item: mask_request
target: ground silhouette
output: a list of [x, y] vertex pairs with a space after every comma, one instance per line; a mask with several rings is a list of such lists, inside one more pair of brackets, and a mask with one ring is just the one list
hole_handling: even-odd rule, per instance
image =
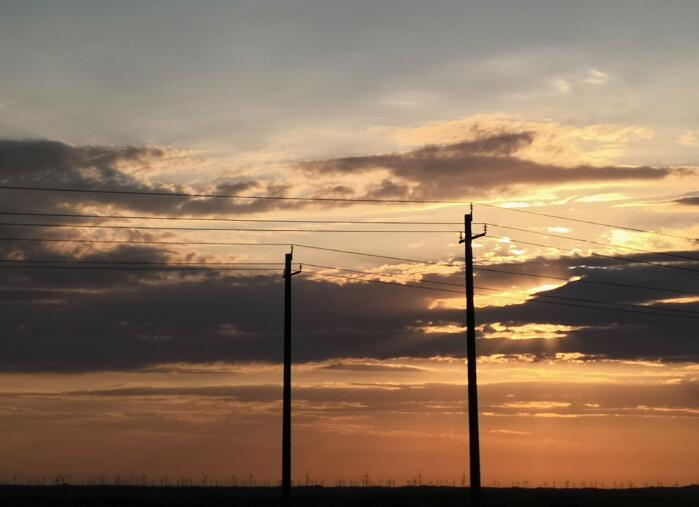
[[[236, 506], [278, 506], [280, 497], [280, 488], [232, 487], [172, 487], [138, 486], [13, 486], [0, 486], [0, 505], [9, 507], [42, 506], [71, 506], [78, 505], [86, 507], [145, 506], [201, 507]], [[483, 488], [483, 507], [603, 507], [649, 506], [666, 507], [695, 507], [699, 505], [699, 485], [679, 488], [598, 489], [504, 488]], [[294, 488], [292, 493], [293, 505], [299, 507], [305, 506], [428, 507], [462, 507], [468, 504], [468, 492], [462, 488], [422, 486], [393, 488], [375, 487], [302, 487]]]

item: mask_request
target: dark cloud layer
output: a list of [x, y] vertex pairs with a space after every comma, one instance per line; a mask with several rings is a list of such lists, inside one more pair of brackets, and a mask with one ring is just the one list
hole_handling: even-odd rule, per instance
[[481, 194], [496, 190], [502, 191], [520, 185], [552, 185], [570, 182], [661, 179], [677, 171], [669, 168], [604, 166], [598, 167], [582, 165], [570, 168], [528, 161], [513, 156], [522, 148], [534, 142], [534, 134], [529, 132], [515, 133], [496, 133], [474, 140], [451, 144], [426, 146], [409, 152], [377, 155], [358, 156], [302, 162], [299, 167], [308, 173], [316, 175], [343, 175], [382, 170], [388, 170], [392, 177], [369, 191], [367, 197], [382, 198], [415, 198], [430, 199], [463, 197], [467, 192]]
[[[670, 384], [647, 385], [642, 388], [626, 384], [598, 384], [581, 382], [572, 389], [567, 383], [530, 382], [504, 382], [479, 386], [479, 390], [490, 403], [482, 408], [502, 413], [541, 410], [536, 407], [531, 408], [502, 406], [513, 400], [543, 401], [552, 400], [569, 403], [576, 409], [590, 410], [589, 403], [597, 403], [602, 411], [621, 408], [636, 408], [649, 403], [656, 406], [682, 408], [699, 406], [695, 391], [689, 382]], [[341, 400], [347, 403], [343, 408], [333, 406], [333, 410], [360, 411], [403, 411], [406, 404], [412, 404], [441, 402], [455, 404], [442, 407], [445, 412], [456, 408], [462, 412], [466, 410], [463, 385], [435, 383], [425, 383], [416, 388], [412, 385], [400, 384], [367, 384], [361, 389], [337, 386], [298, 386], [294, 391], [295, 399], [319, 404]], [[134, 387], [114, 389], [56, 393], [60, 396], [133, 397], [154, 396], [192, 396], [224, 398], [242, 401], [274, 402], [278, 400], [279, 385], [258, 385], [183, 387]], [[432, 405], [430, 410], [439, 410]], [[352, 403], [362, 403], [353, 407]]]
[[[279, 276], [261, 276], [236, 278], [210, 273], [202, 277], [191, 275], [167, 275], [139, 280], [126, 271], [123, 278], [84, 278], [85, 273], [68, 271], [50, 272], [30, 270], [0, 274], [0, 295], [3, 301], [0, 311], [3, 332], [0, 338], [0, 371], [74, 371], [141, 368], [160, 363], [230, 361], [280, 361], [283, 289]], [[313, 361], [337, 358], [366, 358], [464, 356], [463, 336], [458, 333], [425, 333], [420, 329], [426, 325], [461, 325], [464, 311], [442, 307], [429, 308], [434, 298], [455, 296], [372, 284], [337, 285], [301, 277], [295, 278], [294, 324], [294, 353], [296, 361]], [[497, 339], [480, 340], [479, 354], [534, 354], [546, 358], [558, 352], [573, 352], [618, 359], [653, 359], [685, 361], [699, 359], [694, 320], [641, 315], [616, 311], [601, 311], [531, 302], [523, 304], [479, 309], [478, 324], [501, 323], [514, 327], [528, 323], [559, 324], [577, 327], [564, 338], [519, 340]], [[613, 259], [585, 260], [586, 267], [573, 267], [574, 259], [564, 259], [549, 266], [595, 280], [617, 282], [643, 279], [649, 284], [697, 289], [683, 272], [642, 265], [613, 264]], [[646, 291], [572, 283], [546, 294], [650, 304], [663, 294]], [[507, 286], [523, 279], [510, 275], [488, 273], [478, 277], [478, 284]], [[681, 308], [699, 311], [699, 304], [655, 304], [665, 309]], [[512, 269], [528, 272], [540, 269], [538, 260]], [[363, 368], [342, 361], [333, 368]]]
[[687, 197], [676, 199], [674, 202], [679, 204], [691, 206], [699, 206], [699, 196], [694, 196], [696, 197]]

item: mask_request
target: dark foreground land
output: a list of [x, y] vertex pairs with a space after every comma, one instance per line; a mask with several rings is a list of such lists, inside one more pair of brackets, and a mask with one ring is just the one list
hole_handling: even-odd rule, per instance
[[[197, 487], [82, 486], [0, 486], [0, 507], [44, 506], [83, 506], [87, 507], [118, 506], [195, 506], [199, 507], [218, 506], [279, 506], [279, 488]], [[699, 486], [678, 488], [652, 488], [612, 490], [606, 489], [553, 489], [485, 488], [483, 492], [483, 506], [590, 507], [652, 506], [665, 507], [699, 507]], [[426, 507], [468, 506], [467, 490], [459, 488], [422, 486], [424, 487], [377, 488], [340, 488], [300, 487], [293, 490], [293, 505], [297, 507], [309, 506]]]

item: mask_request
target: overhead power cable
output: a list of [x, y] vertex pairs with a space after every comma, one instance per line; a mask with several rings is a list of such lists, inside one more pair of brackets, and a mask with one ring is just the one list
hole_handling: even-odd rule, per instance
[[[678, 266], [643, 260], [630, 258], [617, 255], [605, 254], [594, 252], [589, 252], [589, 255], [606, 258], [613, 259], [636, 264], [644, 264], [662, 268], [686, 271], [695, 272], [699, 272], [699, 270], [682, 266]], [[511, 243], [517, 243], [545, 248], [548, 248], [563, 252], [569, 252], [571, 249], [531, 242], [503, 236], [490, 236], [488, 238], [504, 240]], [[699, 262], [699, 260], [692, 259], [695, 262]]]
[[[627, 284], [589, 280], [585, 279], [573, 280], [568, 278], [542, 274], [527, 273], [475, 266], [476, 271], [484, 271], [538, 278], [561, 280], [569, 282], [582, 283], [625, 288], [642, 289], [681, 294], [696, 295], [696, 291], [692, 291], [676, 289]], [[371, 253], [348, 250], [323, 247], [294, 243], [295, 248], [296, 247], [354, 255], [397, 261], [449, 267], [459, 266], [463, 268], [463, 263], [433, 261], [383, 255]]]
[[482, 271], [500, 273], [526, 277], [530, 277], [560, 280], [570, 282], [591, 284], [621, 288], [640, 289], [682, 294], [696, 295], [698, 291], [692, 291], [648, 286], [598, 281], [583, 279], [574, 279], [562, 277], [532, 273], [526, 273], [514, 271], [475, 266], [476, 271]]
[[[535, 303], [600, 310], [615, 312], [632, 313], [655, 317], [663, 317], [678, 318], [695, 319], [699, 320], [699, 318], [690, 315], [668, 314], [628, 309], [622, 309], [606, 307], [554, 301], [549, 301], [537, 299], [533, 299], [526, 301], [529, 303]], [[314, 276], [339, 278], [354, 281], [373, 283], [417, 289], [429, 290], [438, 292], [465, 294], [463, 291], [454, 291], [447, 289], [434, 288], [379, 280], [354, 277], [335, 274], [304, 271], [303, 274], [310, 274]], [[521, 299], [512, 297], [500, 295], [491, 295], [487, 297], [495, 297], [517, 301], [521, 303]]]
[[[240, 267], [225, 267], [189, 266], [185, 267], [169, 266], [132, 266], [92, 265], [75, 262], [71, 265], [51, 265], [47, 266], [35, 265], [23, 266], [21, 262], [17, 264], [0, 264], [0, 269], [21, 269], [79, 270], [140, 271], [213, 271], [217, 272], [238, 271], [264, 271], [268, 272], [279, 271], [272, 268]], [[595, 309], [637, 313], [656, 316], [694, 318], [690, 314], [668, 313], [668, 310], [654, 311], [659, 309], [648, 307], [642, 307], [644, 311], [621, 309], [615, 309], [602, 306], [594, 306], [544, 301], [537, 299], [531, 299], [526, 302], [555, 304]], [[351, 277], [327, 273], [313, 272], [311, 273], [318, 276], [327, 276], [371, 283], [378, 283], [415, 289], [452, 293], [463, 295], [464, 291], [426, 287], [418, 285], [380, 280]], [[540, 295], [534, 295], [534, 298], [547, 297], [564, 300], [587, 302], [596, 304], [617, 305], [637, 307], [642, 305], [635, 305], [583, 299]], [[381, 274], [327, 267], [329, 269], [344, 270], [371, 276], [382, 276]], [[497, 294], [487, 296], [515, 300], [522, 303], [520, 299]], [[474, 286], [480, 290], [501, 291], [494, 288]]]
[[[267, 242], [261, 243], [241, 242], [183, 241], [135, 240], [102, 240], [74, 238], [37, 238], [15, 237], [0, 237], [0, 241], [41, 242], [63, 242], [85, 244], [108, 244], [149, 245], [194, 246], [214, 246], [287, 247], [291, 246], [316, 250], [348, 254], [374, 258], [447, 267], [462, 267], [464, 263], [425, 260], [415, 259], [324, 247], [295, 243], [271, 243]], [[520, 272], [476, 266], [476, 271], [484, 271], [545, 279], [550, 279], [604, 286], [650, 290], [662, 292], [692, 295], [696, 295], [696, 291], [659, 287], [598, 281], [585, 279], [573, 280], [569, 278], [552, 275]]]
[[574, 222], [619, 229], [635, 232], [670, 237], [696, 242], [699, 238], [695, 238], [652, 230], [624, 226], [617, 224], [612, 224], [568, 217], [521, 209], [522, 208], [513, 208], [494, 205], [492, 204], [479, 202], [477, 204], [481, 206], [521, 213]]
[[523, 232], [547, 237], [551, 237], [574, 241], [587, 243], [614, 248], [619, 248], [631, 250], [649, 254], [659, 255], [681, 259], [695, 261], [699, 261], [699, 258], [667, 252], [661, 252], [638, 248], [624, 245], [620, 245], [592, 240], [556, 234], [548, 233], [521, 228], [491, 223], [490, 222], [486, 225], [493, 227]]
[[205, 266], [197, 267], [182, 267], [162, 266], [158, 267], [154, 266], [116, 266], [94, 265], [56, 265], [42, 266], [38, 265], [4, 264], [0, 264], [0, 269], [16, 269], [20, 270], [27, 269], [43, 269], [58, 270], [62, 269], [69, 270], [115, 270], [138, 271], [213, 271], [217, 272], [222, 271], [277, 271], [272, 268], [236, 267], [209, 267]]
[[59, 187], [43, 187], [8, 185], [0, 185], [0, 189], [22, 191], [62, 192], [73, 193], [146, 196], [239, 199], [314, 202], [346, 202], [369, 203], [402, 204], [443, 204], [464, 205], [473, 204], [496, 209], [545, 217], [600, 226], [627, 230], [642, 233], [673, 237], [690, 241], [699, 241], [699, 239], [657, 231], [599, 222], [538, 212], [474, 201], [457, 201], [433, 199], [387, 199], [365, 198], [313, 197], [301, 197], [257, 195], [223, 194], [162, 191], [130, 190], [82, 189]]
[[200, 232], [204, 231], [235, 232], [278, 232], [329, 233], [443, 233], [448, 233], [452, 234], [460, 232], [459, 230], [431, 230], [371, 229], [310, 229], [292, 228], [280, 229], [258, 228], [227, 228], [205, 227], [184, 227], [116, 225], [92, 224], [40, 223], [13, 222], [0, 222], [0, 226], [13, 226], [67, 228], [102, 229], [129, 230], [143, 230], [196, 231]]
[[[373, 276], [397, 278], [411, 278], [407, 275], [402, 275], [386, 273], [370, 272], [353, 269], [322, 265], [304, 262], [302, 266], [307, 266], [326, 269], [342, 271], [365, 275]], [[464, 285], [460, 283], [449, 282], [425, 278], [421, 278], [418, 282], [448, 286], [463, 287]]]
[[393, 199], [359, 198], [319, 197], [302, 197], [258, 195], [222, 194], [163, 191], [110, 190], [106, 189], [83, 189], [56, 187], [40, 187], [0, 185], [0, 189], [7, 190], [16, 190], [73, 193], [123, 195], [201, 198], [243, 199], [260, 200], [298, 201], [343, 202], [378, 203], [392, 203], [399, 204], [403, 203], [446, 204], [468, 204], [470, 202], [420, 199]]
[[106, 264], [111, 265], [115, 264], [120, 265], [144, 265], [173, 266], [250, 266], [269, 265], [271, 266], [284, 265], [284, 262], [216, 262], [204, 261], [200, 262], [156, 261], [109, 260], [88, 260], [82, 259], [78, 260], [68, 259], [21, 259], [3, 258], [0, 262], [10, 263], [55, 264]]
[[[463, 222], [429, 221], [387, 221], [365, 220], [321, 220], [299, 219], [261, 219], [218, 217], [165, 216], [149, 215], [115, 215], [93, 214], [61, 213], [26, 212], [0, 211], [0, 215], [17, 216], [33, 216], [67, 218], [106, 219], [114, 219], [129, 220], [136, 219], [140, 220], [195, 221], [218, 222], [241, 222], [264, 223], [301, 223], [324, 224], [356, 224], [369, 225], [373, 224], [380, 225], [463, 225]], [[473, 222], [477, 225], [484, 225], [484, 223]]]
[[87, 239], [77, 238], [73, 239], [69, 238], [37, 238], [15, 237], [0, 237], [0, 241], [50, 242], [56, 242], [110, 244], [149, 244], [190, 246], [194, 245], [203, 246], [282, 246], [289, 247], [293, 243], [285, 242], [264, 242], [260, 243], [248, 242], [225, 242], [203, 241], [171, 241], [149, 240], [107, 240]]
[[[598, 304], [603, 304], [634, 308], [658, 312], [679, 312], [699, 315], [699, 312], [693, 310], [656, 308], [638, 304], [624, 303], [601, 300], [561, 296], [538, 293], [533, 294], [526, 291], [502, 289], [497, 288], [474, 285], [475, 289], [499, 292], [503, 291], [520, 293], [530, 297], [541, 297], [567, 301], [571, 301]], [[373, 272], [369, 272], [345, 268], [304, 263], [304, 266], [309, 266], [318, 268], [349, 272], [369, 276], [373, 276], [399, 278], [406, 278], [406, 275], [399, 275]], [[426, 278], [422, 278], [418, 282], [451, 286], [462, 287], [463, 284], [442, 281]]]
[[[22, 223], [0, 222], [0, 226], [14, 226], [45, 227], [101, 229], [132, 230], [158, 230], [209, 231], [252, 232], [291, 232], [314, 233], [430, 233], [454, 233], [459, 231], [449, 230], [355, 230], [327, 229], [275, 229], [253, 228], [217, 228], [141, 226], [132, 226], [68, 224], [34, 223]], [[695, 272], [699, 272], [699, 270], [686, 267], [628, 258], [617, 255], [603, 254], [590, 251], [590, 255], [621, 260], [626, 262], [641, 263], [664, 268]], [[535, 246], [554, 249], [564, 252], [569, 252], [565, 248], [524, 241], [507, 237], [495, 236], [494, 238]], [[687, 258], [698, 263], [699, 259]]]
[[407, 262], [446, 266], [463, 266], [463, 263], [458, 263], [450, 262], [446, 263], [438, 261], [412, 259], [371, 253], [325, 247], [304, 244], [294, 243], [295, 247], [311, 249], [316, 250], [355, 255]]
[[305, 270], [301, 272], [307, 274], [309, 273], [320, 276], [328, 276], [347, 279], [349, 280], [362, 281], [373, 283], [379, 283], [383, 284], [415, 289], [451, 293], [465, 295], [464, 291], [453, 290], [449, 289], [442, 289], [431, 287], [426, 287], [418, 285], [403, 283], [360, 278], [340, 275], [338, 274], [323, 273], [315, 271], [309, 272]]

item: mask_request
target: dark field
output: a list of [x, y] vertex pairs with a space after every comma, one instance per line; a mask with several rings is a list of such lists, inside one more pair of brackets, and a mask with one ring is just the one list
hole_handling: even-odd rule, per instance
[[[4, 507], [25, 506], [204, 506], [279, 506], [279, 488], [236, 488], [105, 486], [0, 486], [0, 505]], [[653, 488], [612, 490], [606, 489], [549, 489], [485, 488], [483, 492], [483, 506], [535, 506], [539, 507], [598, 506], [642, 506], [675, 507], [688, 506], [699, 507], [699, 486], [678, 488]], [[467, 492], [461, 488], [435, 487], [426, 487], [370, 488], [295, 488], [293, 494], [294, 506], [365, 506], [369, 507], [418, 506], [468, 506]]]

